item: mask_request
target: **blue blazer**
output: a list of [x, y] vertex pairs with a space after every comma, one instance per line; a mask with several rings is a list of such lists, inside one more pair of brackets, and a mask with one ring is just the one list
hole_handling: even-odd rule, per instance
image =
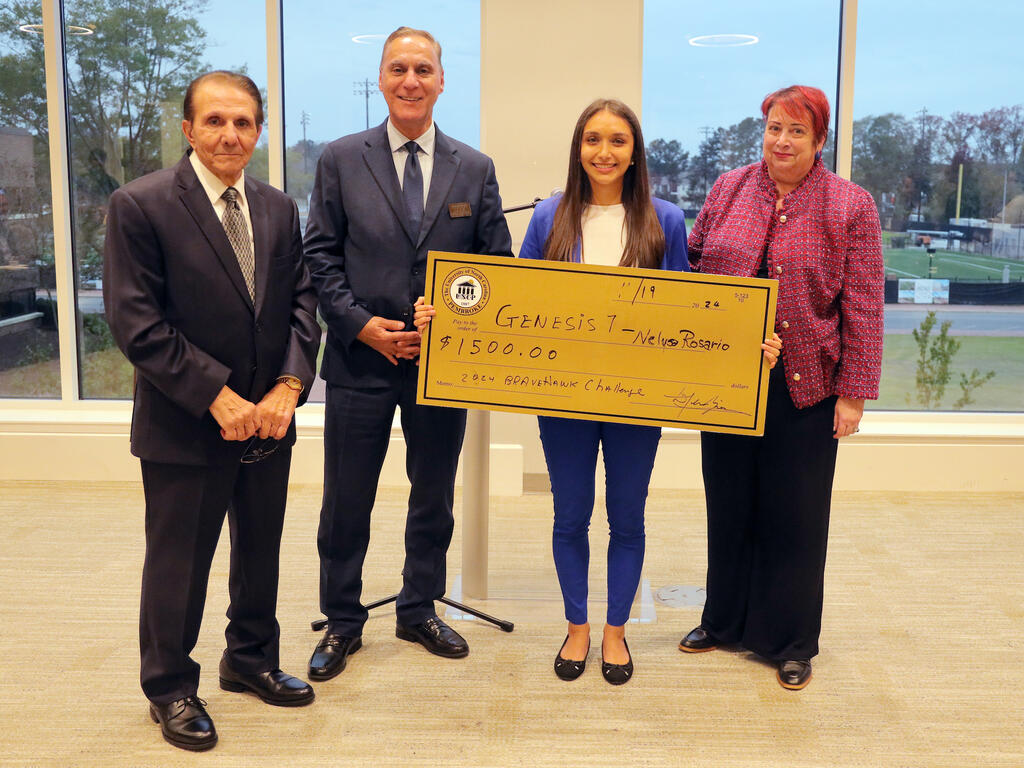
[[[683, 211], [669, 202], [656, 198], [652, 198], [656, 213], [665, 235], [666, 249], [661, 265], [662, 269], [681, 271], [690, 271], [687, 253], [687, 236]], [[554, 217], [561, 195], [557, 195], [538, 203], [531, 220], [519, 254], [520, 258], [542, 259], [545, 243], [552, 226]], [[581, 245], [577, 244], [573, 256], [573, 261], [579, 263], [581, 254]]]
[[382, 387], [399, 379], [407, 360], [394, 367], [378, 352], [357, 340], [358, 333], [373, 315], [404, 321], [411, 330], [414, 301], [424, 293], [427, 252], [431, 250], [511, 256], [511, 237], [504, 217], [493, 162], [484, 154], [450, 138], [437, 129], [432, 174], [420, 232], [416, 235], [409, 231], [402, 194], [384, 122], [372, 129], [340, 138], [326, 147], [318, 162], [304, 242], [306, 263], [318, 295], [320, 313], [329, 328], [320, 375], [330, 384], [352, 387]]

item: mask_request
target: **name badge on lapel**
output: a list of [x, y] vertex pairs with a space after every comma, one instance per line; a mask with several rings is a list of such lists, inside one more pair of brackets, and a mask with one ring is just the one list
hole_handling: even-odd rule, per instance
[[448, 206], [449, 215], [451, 219], [471, 217], [471, 207], [469, 202], [460, 202], [458, 203], [450, 203]]

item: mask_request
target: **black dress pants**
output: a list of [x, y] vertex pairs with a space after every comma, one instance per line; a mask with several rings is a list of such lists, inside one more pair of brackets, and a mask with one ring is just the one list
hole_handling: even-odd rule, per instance
[[455, 476], [465, 430], [466, 411], [415, 404], [417, 366], [401, 360], [401, 375], [391, 387], [364, 389], [328, 385], [325, 412], [325, 481], [318, 536], [321, 610], [328, 620], [328, 631], [358, 637], [368, 614], [361, 602], [362, 568], [370, 538], [370, 520], [379, 478], [388, 447], [395, 408], [400, 408], [402, 428], [406, 444], [406, 471], [411, 484], [406, 523], [403, 581], [395, 607], [400, 624], [415, 625], [435, 614], [434, 600], [443, 596], [446, 584], [446, 556], [454, 528], [453, 506]]
[[791, 403], [781, 360], [772, 372], [767, 404], [764, 437], [701, 433], [702, 459], [708, 522], [707, 595], [701, 625], [722, 643], [736, 643], [770, 660], [808, 660], [817, 654], [823, 602], [823, 585], [832, 485], [838, 446], [832, 431], [835, 396], [800, 410]]
[[200, 665], [189, 657], [198, 637], [204, 608], [210, 567], [227, 511], [231, 543], [228, 622], [225, 632], [228, 656], [239, 673], [258, 673], [279, 667], [279, 627], [276, 617], [280, 544], [285, 508], [291, 453], [291, 447], [281, 448], [259, 463], [209, 467], [162, 464], [143, 460], [141, 464], [146, 503], [146, 552], [143, 572], [140, 620], [141, 680], [145, 696], [155, 703], [165, 703], [197, 693]]

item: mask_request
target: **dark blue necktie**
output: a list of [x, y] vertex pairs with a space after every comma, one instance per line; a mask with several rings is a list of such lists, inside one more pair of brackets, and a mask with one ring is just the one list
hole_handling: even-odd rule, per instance
[[409, 141], [404, 146], [408, 153], [408, 157], [405, 165], [403, 183], [403, 195], [411, 230], [415, 238], [419, 236], [423, 214], [423, 179], [417, 155], [419, 148], [415, 141]]

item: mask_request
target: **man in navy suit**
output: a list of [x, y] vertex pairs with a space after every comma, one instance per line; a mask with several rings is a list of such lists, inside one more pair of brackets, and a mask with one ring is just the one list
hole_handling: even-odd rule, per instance
[[278, 669], [280, 629], [276, 619], [279, 553], [292, 445], [295, 440], [294, 411], [312, 383], [321, 332], [315, 318], [315, 297], [303, 259], [297, 208], [288, 196], [243, 174], [261, 132], [263, 112], [259, 88], [246, 76], [220, 71], [198, 77], [186, 90], [182, 128], [192, 149], [175, 167], [154, 172], [118, 189], [110, 196], [103, 282], [106, 313], [114, 339], [137, 371], [131, 437], [132, 453], [140, 458], [146, 503], [146, 546], [140, 618], [141, 680], [153, 720], [159, 723], [165, 740], [186, 750], [213, 748], [218, 734], [198, 695], [199, 665], [189, 657], [199, 633], [211, 563], [227, 510], [231, 537], [227, 646], [219, 665], [220, 686], [226, 690], [252, 693], [271, 705], [299, 706], [314, 700], [312, 687]]
[[314, 680], [328, 680], [343, 671], [348, 655], [358, 650], [367, 613], [361, 602], [361, 571], [369, 539], [370, 517], [396, 407], [400, 408], [410, 483], [402, 588], [398, 597], [396, 635], [440, 656], [455, 658], [469, 654], [466, 641], [437, 617], [433, 601], [445, 592], [445, 560], [453, 529], [454, 480], [465, 427], [465, 411], [415, 405], [419, 335], [412, 327], [414, 301], [424, 292], [427, 251], [436, 250], [511, 256], [511, 239], [502, 211], [493, 163], [488, 157], [442, 133], [432, 121], [433, 106], [445, 85], [440, 46], [428, 32], [400, 27], [385, 40], [378, 82], [389, 109], [389, 118], [378, 127], [331, 142], [319, 160], [304, 243], [306, 258], [328, 332], [321, 374], [327, 383], [325, 430], [325, 481], [319, 533], [321, 611], [327, 616], [327, 631], [310, 658], [309, 675]]

